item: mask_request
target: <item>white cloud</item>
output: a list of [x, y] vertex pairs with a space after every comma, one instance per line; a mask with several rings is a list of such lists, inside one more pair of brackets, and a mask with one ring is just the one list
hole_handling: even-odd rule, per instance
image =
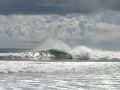
[[120, 38], [120, 25], [112, 24], [107, 23], [102, 21], [103, 17], [106, 17], [106, 14], [100, 13], [96, 14], [88, 15], [83, 15], [73, 14], [64, 16], [54, 15], [10, 15], [6, 16], [0, 15], [0, 32], [5, 36], [9, 36], [7, 37], [22, 41], [39, 41], [43, 39], [50, 38], [56, 38], [65, 40], [69, 39], [84, 40], [89, 40], [93, 42], [106, 41], [106, 40], [108, 41]]
[[108, 30], [111, 31], [109, 30], [114, 31], [120, 31], [120, 25], [111, 24], [105, 23], [96, 23], [95, 28], [97, 29]]

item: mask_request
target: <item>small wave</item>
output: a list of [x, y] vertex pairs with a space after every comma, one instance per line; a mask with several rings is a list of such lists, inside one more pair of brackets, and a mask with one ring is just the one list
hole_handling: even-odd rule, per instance
[[11, 73], [26, 72], [41, 72], [48, 73], [55, 72], [53, 73], [57, 72], [55, 73], [64, 72], [72, 72], [87, 73], [94, 72], [92, 73], [96, 72], [98, 73], [105, 72], [110, 72], [108, 73], [113, 72], [111, 73], [119, 71], [120, 67], [120, 63], [116, 62], [78, 62], [80, 63], [76, 62], [45, 62], [29, 61], [8, 61], [10, 62], [6, 61], [0, 61], [0, 72], [3, 73]]

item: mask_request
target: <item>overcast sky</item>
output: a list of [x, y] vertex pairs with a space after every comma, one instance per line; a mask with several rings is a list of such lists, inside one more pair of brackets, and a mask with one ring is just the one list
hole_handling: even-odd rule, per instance
[[88, 14], [90, 13], [102, 11], [107, 9], [108, 10], [112, 10], [119, 11], [120, 9], [120, 0], [0, 0], [0, 13], [3, 14], [62, 14], [77, 13], [81, 13]]
[[120, 0], [0, 0], [0, 47], [3, 48], [31, 48], [38, 47], [41, 43], [49, 38], [54, 38], [64, 41], [70, 45], [70, 46], [85, 45], [91, 47], [95, 47], [120, 50]]

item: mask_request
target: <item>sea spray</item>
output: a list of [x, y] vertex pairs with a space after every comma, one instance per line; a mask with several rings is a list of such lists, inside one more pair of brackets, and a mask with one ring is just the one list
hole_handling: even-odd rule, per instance
[[73, 58], [78, 59], [85, 60], [89, 60], [90, 58], [91, 49], [88, 48], [84, 46], [80, 46], [72, 49], [71, 50], [69, 53], [71, 53], [73, 56]]
[[71, 50], [71, 47], [63, 41], [58, 39], [50, 38], [51, 39], [47, 39], [41, 44], [39, 44], [41, 45], [34, 49], [36, 50], [34, 51], [39, 50], [44, 50], [55, 49], [62, 50], [67, 52]]
[[32, 60], [54, 60], [52, 59], [57, 60], [67, 60], [67, 59], [75, 61], [74, 60], [101, 60], [101, 61], [104, 60], [120, 60], [120, 52], [113, 51], [109, 51], [100, 49], [88, 48], [90, 47], [82, 46], [80, 45], [75, 47], [71, 47], [64, 42], [64, 41], [56, 39], [46, 39], [48, 40], [44, 40], [46, 41], [44, 42], [38, 47], [33, 50], [24, 52], [14, 52], [2, 53], [1, 51], [0, 56], [0, 60], [29, 60], [27, 61]]

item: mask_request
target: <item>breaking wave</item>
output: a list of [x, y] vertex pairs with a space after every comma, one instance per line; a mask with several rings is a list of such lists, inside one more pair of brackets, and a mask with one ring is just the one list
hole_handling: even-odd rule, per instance
[[67, 60], [65, 59], [74, 60], [102, 60], [100, 61], [105, 60], [120, 60], [120, 52], [110, 51], [101, 50], [95, 49], [91, 49], [84, 46], [81, 46], [67, 50], [61, 49], [50, 49], [46, 50], [34, 51], [24, 52], [20, 52], [16, 53], [18, 52], [13, 53], [13, 52], [4, 53], [0, 53], [0, 60]]
[[[116, 60], [119, 61], [120, 59], [120, 52], [113, 51], [109, 51], [97, 49], [89, 48], [85, 46], [80, 46], [73, 48], [69, 47], [66, 43], [65, 45], [64, 42], [60, 42], [54, 41], [57, 42], [55, 45], [53, 41], [51, 45], [53, 47], [49, 47], [51, 42], [48, 43], [44, 43], [43, 46], [48, 47], [43, 49], [43, 47], [41, 47], [42, 49], [39, 48], [32, 51], [32, 50], [27, 51], [15, 52], [1, 52], [0, 55], [0, 72], [2, 73], [6, 73], [25, 72], [42, 72], [46, 73], [51, 72], [49, 73], [56, 72], [72, 72], [87, 73], [96, 72], [94, 73], [109, 72], [119, 72], [120, 67], [120, 63], [116, 62], [79, 62], [78, 64], [78, 61], [83, 60], [94, 61], [101, 61], [108, 60], [106, 61], [112, 60], [112, 61]], [[47, 45], [49, 46], [44, 46]], [[76, 61], [77, 60], [77, 63]]]
[[103, 50], [97, 49], [92, 49], [84, 46], [81, 46], [77, 47], [72, 50], [71, 51], [70, 53], [72, 54], [74, 58], [82, 59], [93, 60], [104, 60], [102, 59], [108, 60], [115, 59], [120, 60], [120, 52], [112, 51]]

